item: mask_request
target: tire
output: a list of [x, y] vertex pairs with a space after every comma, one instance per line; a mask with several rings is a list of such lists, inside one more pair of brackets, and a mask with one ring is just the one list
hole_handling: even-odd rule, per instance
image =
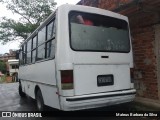
[[44, 103], [41, 91], [39, 89], [36, 94], [36, 100], [37, 110], [39, 111], [43, 111], [44, 109]]
[[22, 86], [20, 84], [19, 86], [19, 94], [21, 97], [25, 97], [26, 95], [22, 90]]

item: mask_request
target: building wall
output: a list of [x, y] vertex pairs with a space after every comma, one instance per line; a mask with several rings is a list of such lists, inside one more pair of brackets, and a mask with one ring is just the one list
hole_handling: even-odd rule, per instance
[[126, 4], [131, 2], [132, 1], [134, 0], [99, 0], [99, 4], [98, 7], [103, 9], [112, 10]]
[[[114, 10], [128, 4], [133, 5], [129, 8], [126, 8], [122, 10], [119, 11], [119, 13], [126, 15], [129, 17], [130, 26], [131, 30], [132, 40], [133, 45], [134, 65], [133, 74], [134, 72], [135, 87], [137, 90], [137, 96], [156, 100], [160, 99], [160, 80], [158, 80], [158, 76], [160, 73], [160, 68], [157, 68], [157, 64], [160, 64], [156, 61], [160, 60], [160, 55], [158, 60], [157, 58], [158, 56], [157, 50], [158, 50], [156, 46], [157, 44], [155, 39], [156, 37], [157, 28], [157, 26], [155, 30], [155, 26], [159, 23], [156, 21], [160, 21], [160, 14], [149, 10], [150, 11], [145, 11], [140, 8], [140, 6], [136, 5], [138, 3], [132, 4], [130, 4], [137, 0], [97, 0], [98, 5], [94, 5], [96, 6], [103, 9]], [[96, 1], [90, 1], [90, 3], [86, 0], [86, 4], [83, 0], [83, 4], [90, 6], [97, 3], [92, 3]], [[160, 39], [159, 42], [160, 44]]]
[[96, 7], [98, 7], [99, 3], [99, 0], [82, 0], [78, 3], [76, 4], [82, 5]]
[[19, 70], [18, 67], [14, 68], [11, 66], [18, 66], [20, 64], [17, 63], [13, 64], [9, 64], [9, 73], [11, 77], [14, 73], [18, 73]]
[[77, 4], [89, 6], [96, 7], [109, 10], [112, 10], [116, 8], [131, 2], [134, 0], [82, 0]]
[[143, 97], [153, 99], [158, 99], [158, 89], [157, 70], [156, 64], [157, 64], [156, 56], [155, 41], [155, 36], [154, 21], [156, 18], [156, 14], [150, 14], [142, 12], [137, 15], [135, 15], [131, 17], [129, 17], [130, 21], [131, 32], [133, 45], [133, 49], [134, 53], [133, 52], [134, 58], [134, 74], [135, 86], [137, 90], [137, 95]]
[[158, 25], [155, 25], [155, 46], [156, 50], [155, 48], [157, 62], [157, 71], [158, 85], [158, 95], [160, 99], [160, 24], [156, 24]]

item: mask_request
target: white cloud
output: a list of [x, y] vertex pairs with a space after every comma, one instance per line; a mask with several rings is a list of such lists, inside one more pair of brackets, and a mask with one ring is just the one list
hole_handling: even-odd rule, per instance
[[8, 53], [9, 51], [9, 49], [19, 49], [20, 42], [16, 41], [12, 42], [10, 42], [4, 45], [0, 45], [0, 54]]

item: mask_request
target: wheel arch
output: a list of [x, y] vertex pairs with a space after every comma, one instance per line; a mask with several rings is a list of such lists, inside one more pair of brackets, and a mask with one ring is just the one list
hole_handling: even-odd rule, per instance
[[[39, 89], [41, 91], [40, 87], [37, 85], [35, 86], [34, 94], [35, 94], [35, 98], [36, 98], [36, 95]], [[41, 93], [42, 93], [42, 92]]]
[[[39, 86], [37, 84], [35, 87], [35, 92], [34, 90], [35, 95], [35, 99], [36, 101], [37, 103], [36, 102], [37, 105], [38, 112], [39, 111], [43, 111], [44, 110], [44, 106], [45, 106], [43, 97], [42, 92]], [[40, 102], [38, 102], [37, 101], [41, 101], [40, 104], [41, 102], [42, 110], [41, 107], [39, 109], [38, 105], [39, 107], [38, 103]], [[40, 96], [42, 97], [39, 97]]]

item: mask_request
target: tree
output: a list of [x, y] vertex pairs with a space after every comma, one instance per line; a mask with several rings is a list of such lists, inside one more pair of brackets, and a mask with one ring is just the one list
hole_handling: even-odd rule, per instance
[[0, 70], [2, 73], [6, 73], [6, 66], [5, 62], [4, 62], [0, 60]]
[[[15, 20], [10, 18], [3, 17], [0, 24], [0, 42], [2, 42], [4, 44], [10, 41], [20, 40], [24, 40], [27, 38], [28, 34], [32, 33], [40, 24], [42, 22], [55, 10], [56, 1], [55, 3], [54, 0], [52, 0], [52, 2], [45, 0], [0, 0], [1, 3], [5, 4], [7, 9], [11, 11], [15, 14], [18, 14], [20, 17], [18, 21]], [[31, 1], [33, 2], [30, 2]]]

